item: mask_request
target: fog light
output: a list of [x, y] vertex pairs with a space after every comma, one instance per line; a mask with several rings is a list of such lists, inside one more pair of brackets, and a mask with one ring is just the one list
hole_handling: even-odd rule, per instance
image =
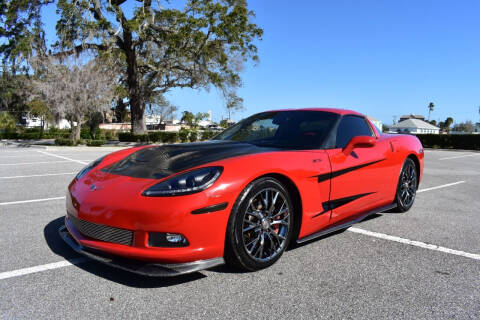
[[166, 239], [168, 242], [175, 243], [180, 243], [186, 241], [186, 239], [182, 236], [184, 235], [179, 234], [167, 233], [166, 235]]
[[186, 238], [181, 234], [170, 233], [150, 232], [148, 239], [148, 245], [154, 247], [183, 247], [188, 246], [188, 242]]

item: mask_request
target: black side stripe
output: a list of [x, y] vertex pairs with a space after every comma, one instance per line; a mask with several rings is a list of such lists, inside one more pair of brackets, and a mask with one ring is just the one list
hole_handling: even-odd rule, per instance
[[367, 193], [355, 195], [343, 198], [327, 201], [322, 204], [322, 206], [324, 210], [316, 215], [312, 216], [312, 218], [314, 218], [327, 212], [334, 209], [347, 204], [358, 199], [375, 193], [376, 192], [369, 192], [371, 193]]
[[329, 180], [352, 171], [369, 166], [382, 161], [386, 160], [387, 159], [382, 159], [380, 160], [379, 160], [351, 167], [336, 171], [329, 173], [318, 175], [317, 178], [319, 183], [325, 181]]

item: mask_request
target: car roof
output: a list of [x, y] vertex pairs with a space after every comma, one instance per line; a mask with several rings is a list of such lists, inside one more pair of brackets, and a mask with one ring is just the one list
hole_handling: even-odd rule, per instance
[[316, 111], [329, 112], [338, 114], [342, 115], [351, 114], [355, 115], [364, 116], [364, 115], [355, 111], [346, 109], [330, 108], [287, 108], [285, 109], [268, 110], [268, 112], [289, 111]]

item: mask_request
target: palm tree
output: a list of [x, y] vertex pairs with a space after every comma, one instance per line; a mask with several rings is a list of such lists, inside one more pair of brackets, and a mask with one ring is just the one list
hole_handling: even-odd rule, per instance
[[450, 130], [450, 127], [453, 123], [454, 121], [452, 117], [448, 117], [445, 121], [445, 124], [444, 125], [447, 132], [451, 131]]
[[430, 114], [434, 109], [434, 103], [432, 102], [430, 102], [428, 106], [429, 112], [428, 119], [430, 122]]

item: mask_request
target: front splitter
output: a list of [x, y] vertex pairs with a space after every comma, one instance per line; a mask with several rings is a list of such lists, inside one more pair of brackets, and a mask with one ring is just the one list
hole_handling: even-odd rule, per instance
[[224, 259], [221, 257], [205, 260], [201, 260], [192, 262], [175, 264], [165, 264], [149, 263], [140, 261], [125, 259], [115, 256], [111, 256], [99, 251], [87, 248], [78, 243], [69, 233], [65, 225], [64, 225], [59, 228], [59, 233], [63, 240], [74, 250], [78, 253], [92, 259], [116, 268], [135, 273], [147, 276], [162, 277], [168, 277], [191, 273], [214, 267], [225, 263]]

